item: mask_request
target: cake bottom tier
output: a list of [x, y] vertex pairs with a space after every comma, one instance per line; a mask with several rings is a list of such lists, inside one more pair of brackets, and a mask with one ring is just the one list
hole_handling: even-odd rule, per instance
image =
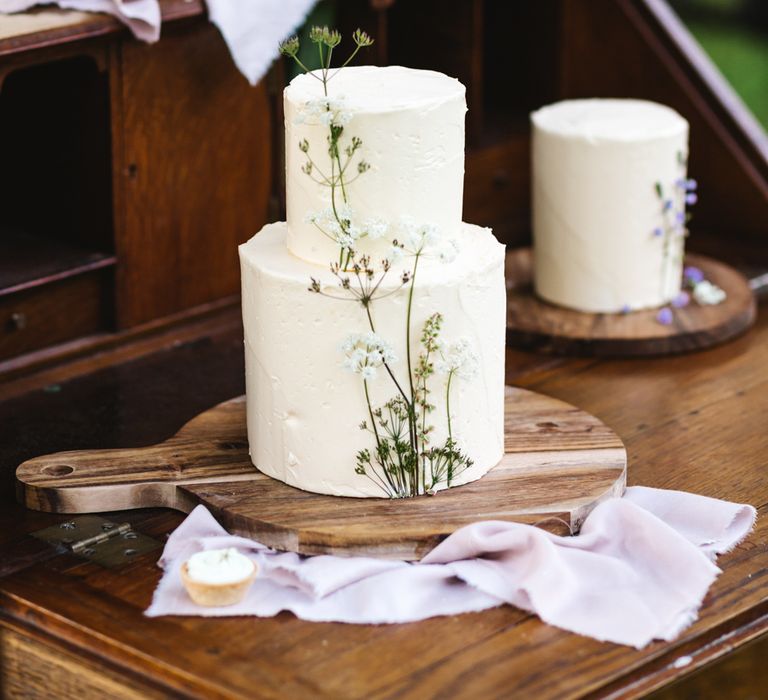
[[[443, 447], [450, 433], [452, 441], [473, 463], [450, 480], [452, 486], [478, 479], [501, 460], [504, 449], [504, 374], [506, 315], [503, 248], [489, 230], [464, 223], [456, 242], [460, 254], [449, 264], [423, 255], [419, 260], [411, 302], [410, 327], [407, 321], [410, 288], [393, 270], [384, 277], [368, 310], [325, 269], [295, 258], [286, 248], [287, 224], [270, 224], [240, 248], [245, 346], [248, 437], [253, 464], [265, 474], [304, 490], [340, 496], [388, 497], [386, 474], [357, 472], [359, 451], [366, 450], [375, 455], [379, 438], [370, 428], [381, 421], [375, 410], [401, 395], [411, 396], [406, 329], [410, 328], [411, 369], [415, 368], [424, 349], [421, 340], [425, 321], [436, 312], [443, 316], [439, 337], [444, 346], [429, 355], [434, 373], [427, 379], [428, 401], [434, 408], [418, 417], [417, 426], [429, 428], [429, 446]], [[388, 363], [394, 379], [384, 366], [376, 366], [367, 380], [344, 366], [350, 347], [343, 347], [350, 334], [370, 332], [372, 322], [377, 336], [390, 343], [395, 359]], [[451, 376], [446, 372], [458, 357], [467, 360]], [[310, 291], [311, 277], [320, 283], [321, 293]], [[451, 355], [451, 346], [457, 342], [466, 349]], [[449, 486], [443, 479], [433, 490]]]

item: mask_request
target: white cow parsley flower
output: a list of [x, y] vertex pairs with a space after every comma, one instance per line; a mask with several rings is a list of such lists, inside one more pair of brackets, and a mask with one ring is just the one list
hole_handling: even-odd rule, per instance
[[412, 254], [425, 252], [425, 249], [437, 242], [438, 238], [438, 229], [436, 225], [428, 223], [424, 224], [417, 224], [411, 217], [402, 217], [398, 223], [403, 241]]
[[397, 358], [390, 344], [378, 335], [370, 331], [365, 333], [351, 333], [342, 344], [341, 349], [346, 356], [343, 366], [352, 372], [361, 375], [364, 380], [370, 380], [375, 378], [377, 374], [377, 368], [385, 363], [390, 364], [396, 362]]
[[349, 249], [353, 247], [355, 240], [351, 234], [347, 233], [337, 233], [336, 240], [340, 247], [345, 249]]
[[[348, 204], [344, 203], [336, 206], [336, 212], [339, 218], [343, 220], [352, 220], [354, 216], [354, 211]], [[329, 208], [330, 215], [333, 215], [333, 209]]]
[[388, 262], [393, 265], [400, 261], [404, 256], [405, 252], [402, 246], [398, 245], [392, 245], [389, 250], [385, 257]]
[[344, 248], [352, 248], [354, 243], [364, 237], [379, 238], [386, 232], [387, 224], [380, 219], [369, 219], [361, 224], [356, 221], [354, 210], [346, 204], [337, 204], [335, 213], [332, 207], [327, 207], [319, 212], [308, 212], [304, 218], [304, 223], [314, 225]]
[[352, 223], [350, 223], [347, 228], [347, 233], [350, 238], [355, 241], [364, 235], [365, 231], [360, 227]]
[[411, 217], [402, 217], [398, 223], [399, 234], [398, 239], [402, 241], [405, 251], [412, 256], [417, 254], [438, 259], [443, 262], [449, 263], [456, 259], [458, 252], [458, 246], [455, 240], [446, 238], [442, 236], [438, 227], [432, 223], [417, 224]]
[[479, 367], [479, 359], [473, 349], [470, 341], [466, 338], [462, 338], [442, 348], [440, 353], [441, 357], [436, 366], [439, 372], [447, 374], [453, 373], [462, 378], [467, 379], [471, 379], [478, 373]]
[[381, 219], [376, 218], [372, 218], [362, 222], [362, 229], [366, 232], [368, 237], [372, 240], [376, 240], [382, 238], [386, 233], [388, 229], [388, 224]]
[[704, 305], [717, 305], [721, 303], [726, 299], [727, 295], [725, 291], [714, 284], [707, 280], [702, 280], [696, 284], [693, 290], [693, 296], [697, 303]]
[[375, 379], [377, 375], [377, 370], [375, 366], [371, 365], [364, 365], [360, 371], [362, 378], [367, 381]]
[[326, 126], [344, 127], [351, 121], [353, 114], [346, 104], [345, 98], [341, 96], [332, 97], [323, 96], [306, 102], [299, 110], [295, 118], [294, 123], [320, 124]]
[[333, 219], [324, 221], [321, 227], [325, 232], [330, 234], [335, 237], [337, 240], [341, 238], [343, 233], [342, 227], [336, 219]]

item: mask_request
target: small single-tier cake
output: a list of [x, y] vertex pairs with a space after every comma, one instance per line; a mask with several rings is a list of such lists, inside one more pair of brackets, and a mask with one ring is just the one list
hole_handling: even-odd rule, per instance
[[336, 496], [403, 497], [429, 493], [477, 479], [498, 463], [503, 455], [505, 320], [504, 250], [489, 230], [462, 222], [465, 90], [461, 83], [440, 73], [397, 67], [365, 67], [307, 73], [294, 79], [284, 92], [286, 141], [287, 221], [268, 225], [240, 249], [245, 346], [248, 437], [252, 461], [263, 473], [302, 489]]
[[680, 294], [685, 227], [685, 201], [695, 196], [687, 192], [686, 167], [688, 148], [688, 125], [685, 119], [668, 107], [647, 101], [624, 99], [585, 99], [564, 101], [542, 108], [532, 114], [533, 139], [532, 168], [534, 257], [534, 281], [536, 293], [548, 302], [585, 312], [622, 312], [662, 306]]

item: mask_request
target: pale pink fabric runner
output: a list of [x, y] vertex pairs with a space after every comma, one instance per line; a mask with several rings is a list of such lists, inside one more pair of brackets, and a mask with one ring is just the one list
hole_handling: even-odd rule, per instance
[[[418, 563], [328, 556], [305, 557], [272, 551], [254, 541], [228, 535], [204, 507], [198, 506], [168, 539], [160, 564], [165, 570], [146, 615], [270, 616], [286, 609], [305, 620], [359, 623], [403, 623], [435, 616], [482, 610], [507, 603], [535, 613], [547, 623], [597, 639], [641, 647], [656, 639], [671, 640], [696, 618], [697, 610], [719, 571], [713, 557], [736, 546], [751, 530], [756, 514], [754, 508], [687, 493], [632, 486], [623, 498], [602, 502], [586, 520], [578, 537], [560, 537], [531, 526], [497, 521], [479, 522], [457, 531]], [[200, 608], [187, 597], [180, 579], [179, 567], [195, 551], [234, 546], [251, 557], [259, 565], [259, 576], [243, 602], [228, 608]]]

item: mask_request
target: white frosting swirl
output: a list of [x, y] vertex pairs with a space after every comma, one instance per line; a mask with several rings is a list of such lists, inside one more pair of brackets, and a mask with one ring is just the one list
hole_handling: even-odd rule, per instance
[[231, 584], [238, 583], [249, 577], [253, 573], [255, 566], [251, 560], [233, 548], [200, 551], [191, 556], [187, 563], [187, 572], [190, 579], [196, 582], [206, 584]]

